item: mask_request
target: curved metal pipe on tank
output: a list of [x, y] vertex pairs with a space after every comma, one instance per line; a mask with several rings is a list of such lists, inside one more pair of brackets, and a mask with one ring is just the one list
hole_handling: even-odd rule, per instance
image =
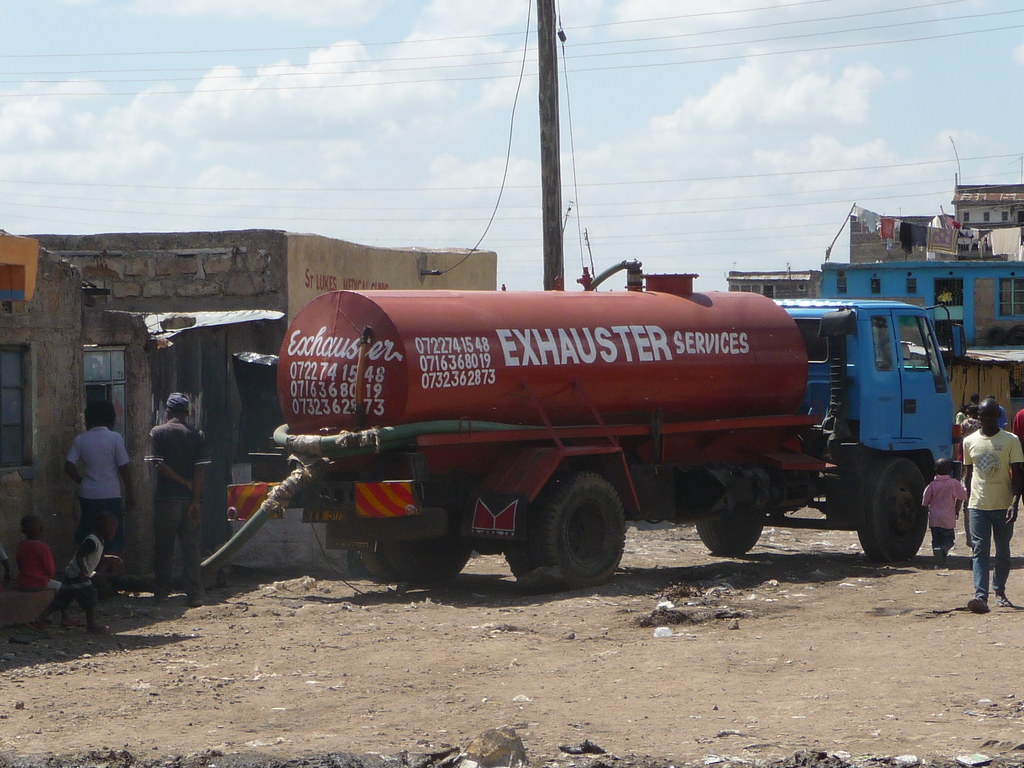
[[593, 281], [586, 290], [592, 291], [596, 290], [599, 285], [614, 275], [623, 270], [632, 271], [639, 271], [642, 267], [642, 263], [638, 260], [632, 259], [630, 260], [624, 260], [618, 264], [611, 266], [595, 277]]

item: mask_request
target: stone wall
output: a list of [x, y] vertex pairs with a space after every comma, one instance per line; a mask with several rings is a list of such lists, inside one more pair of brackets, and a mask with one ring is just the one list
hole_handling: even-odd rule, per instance
[[45, 539], [53, 549], [59, 566], [71, 557], [76, 488], [63, 471], [64, 460], [73, 438], [82, 427], [81, 418], [83, 397], [82, 318], [81, 275], [69, 264], [41, 251], [35, 295], [31, 301], [0, 303], [0, 342], [6, 347], [18, 347], [24, 350], [27, 365], [26, 414], [29, 426], [28, 458], [24, 466], [0, 468], [0, 540], [12, 559], [20, 538], [20, 518], [33, 512], [43, 518]]
[[79, 267], [85, 280], [110, 292], [110, 296], [98, 300], [105, 309], [152, 312], [171, 312], [207, 310], [266, 309], [287, 311], [287, 234], [274, 230], [240, 230], [242, 231], [79, 235], [36, 235], [43, 246]]

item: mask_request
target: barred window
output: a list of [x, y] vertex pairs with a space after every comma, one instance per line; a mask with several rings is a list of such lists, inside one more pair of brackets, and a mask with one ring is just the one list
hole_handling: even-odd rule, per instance
[[1024, 278], [1002, 278], [999, 282], [999, 312], [1001, 316], [1024, 316]]
[[25, 349], [18, 347], [0, 347], [0, 466], [18, 466], [24, 464], [26, 459], [25, 440], [26, 423], [25, 418]]

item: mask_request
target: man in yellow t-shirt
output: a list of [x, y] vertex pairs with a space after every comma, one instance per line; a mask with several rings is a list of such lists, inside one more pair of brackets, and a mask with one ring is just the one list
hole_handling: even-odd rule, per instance
[[972, 538], [972, 565], [975, 594], [966, 607], [974, 613], [988, 613], [990, 551], [993, 541], [995, 546], [994, 569], [992, 584], [999, 606], [1013, 607], [1005, 592], [1010, 566], [1010, 543], [1024, 485], [1024, 452], [1019, 439], [1012, 433], [999, 428], [1000, 405], [992, 398], [987, 398], [980, 403], [979, 416], [981, 428], [963, 440], [964, 463], [966, 468], [965, 483], [970, 492], [968, 508]]

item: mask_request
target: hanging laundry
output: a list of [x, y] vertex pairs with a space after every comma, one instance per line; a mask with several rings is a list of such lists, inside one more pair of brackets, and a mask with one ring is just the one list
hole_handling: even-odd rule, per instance
[[928, 226], [921, 224], [911, 224], [903, 221], [903, 227], [910, 229], [910, 242], [913, 247], [927, 247], [927, 234]]
[[868, 231], [873, 233], [879, 231], [880, 221], [880, 215], [872, 211], [865, 209], [858, 205], [854, 205], [853, 209], [853, 213]]
[[895, 239], [894, 231], [896, 221], [894, 217], [882, 216], [880, 219], [880, 225], [879, 234], [882, 239], [891, 240]]
[[901, 221], [898, 224], [898, 238], [902, 248], [905, 252], [909, 253], [913, 249], [912, 236], [912, 225]]
[[993, 255], [998, 256], [1002, 255], [1011, 260], [1020, 260], [1021, 242], [1021, 227], [1008, 227], [1004, 228], [993, 229], [991, 233], [991, 240]]
[[947, 228], [927, 227], [926, 247], [929, 252], [957, 255], [956, 230], [951, 227]]

